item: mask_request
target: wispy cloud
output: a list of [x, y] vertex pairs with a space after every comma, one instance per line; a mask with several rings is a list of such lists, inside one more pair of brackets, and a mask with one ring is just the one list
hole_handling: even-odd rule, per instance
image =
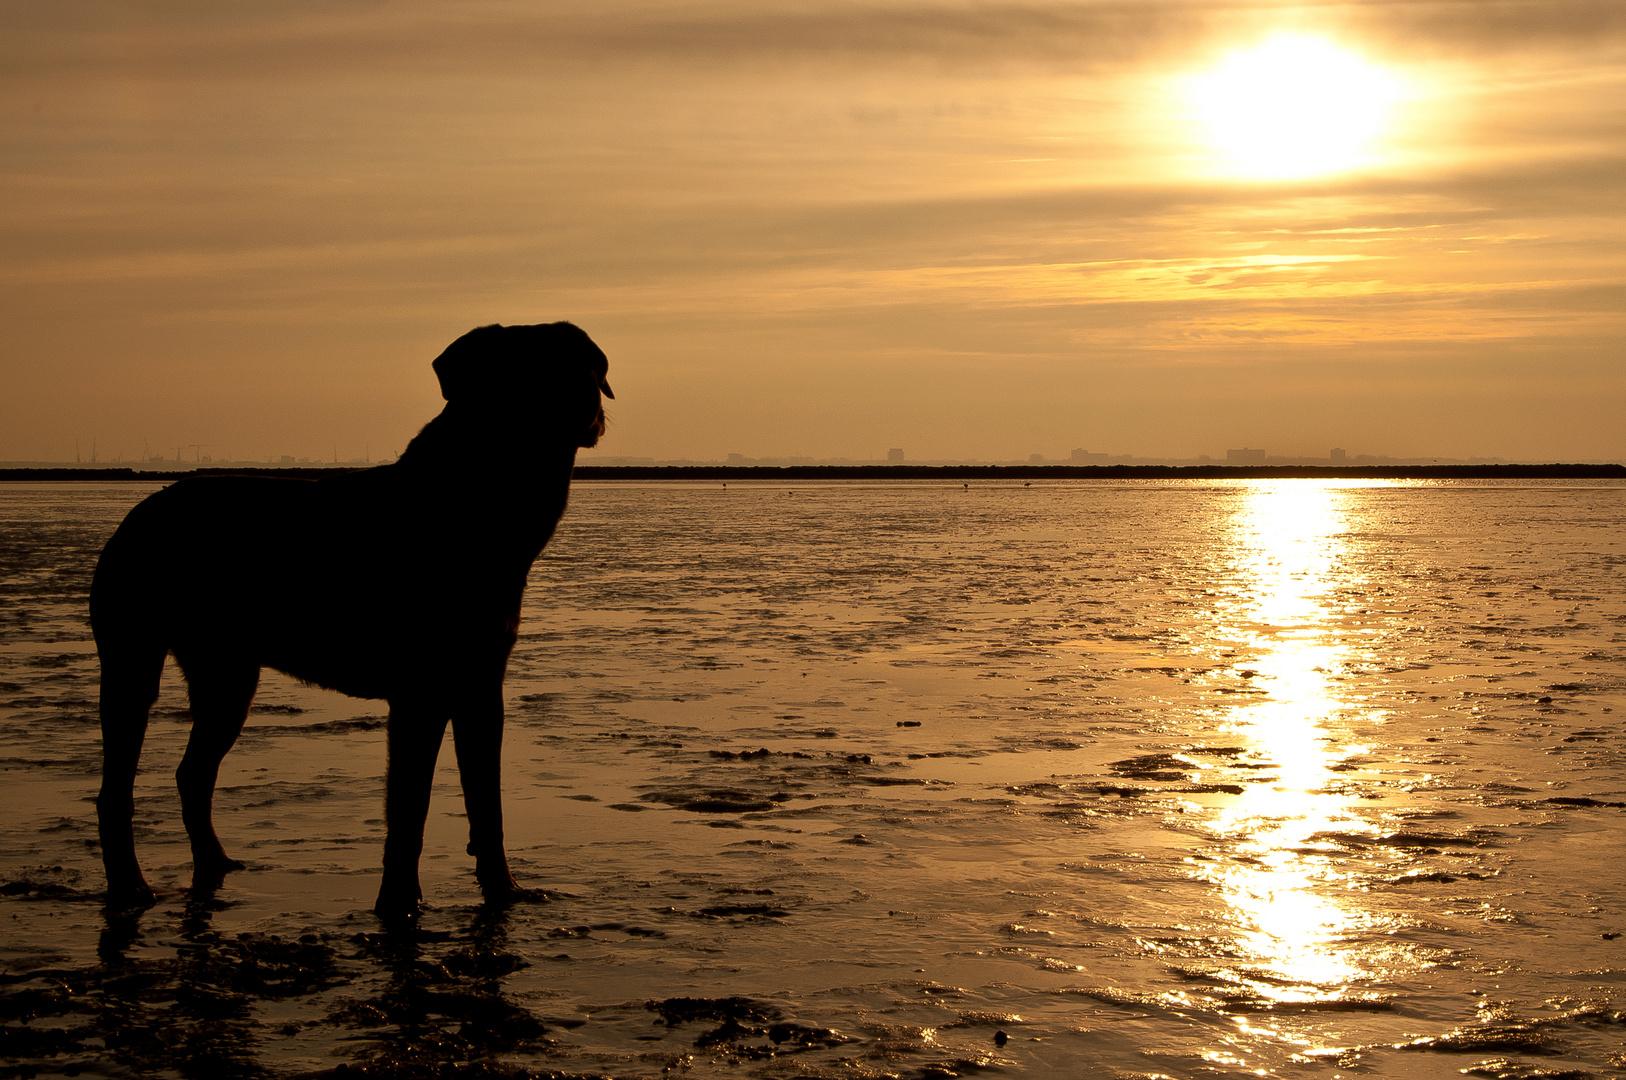
[[11, 73], [103, 67], [127, 74], [206, 73], [255, 77], [340, 66], [420, 71], [515, 70], [540, 62], [598, 63], [638, 59], [775, 64], [799, 58], [891, 62], [910, 57], [971, 67], [1041, 61], [1080, 70], [1095, 62], [1151, 62], [1222, 37], [1293, 25], [1360, 35], [1407, 52], [1498, 53], [1553, 49], [1586, 56], [1613, 54], [1626, 36], [1626, 14], [1615, 0], [1112, 0], [942, 2], [707, 3], [681, 6], [644, 2], [527, 3], [516, 0], [471, 0], [465, 3], [265, 3], [247, 7], [203, 2], [131, 3], [94, 2], [54, 7], [13, 0], [4, 6], [11, 33], [1, 52]]

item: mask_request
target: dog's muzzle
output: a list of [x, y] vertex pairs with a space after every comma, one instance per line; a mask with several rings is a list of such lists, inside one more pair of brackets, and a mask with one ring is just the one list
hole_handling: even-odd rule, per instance
[[584, 432], [578, 446], [585, 448], [590, 448], [596, 445], [605, 433], [607, 429], [607, 418], [601, 406]]

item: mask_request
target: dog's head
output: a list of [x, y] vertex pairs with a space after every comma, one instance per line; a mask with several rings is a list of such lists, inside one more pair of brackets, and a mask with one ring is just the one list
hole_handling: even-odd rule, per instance
[[593, 447], [606, 429], [601, 397], [614, 398], [607, 380], [608, 359], [584, 331], [567, 321], [545, 324], [510, 326], [495, 324], [474, 329], [452, 342], [432, 364], [448, 404], [504, 414], [541, 415], [548, 432], [578, 447]]

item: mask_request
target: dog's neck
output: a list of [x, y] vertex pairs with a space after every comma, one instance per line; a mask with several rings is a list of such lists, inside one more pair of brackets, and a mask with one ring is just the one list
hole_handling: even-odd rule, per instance
[[398, 464], [425, 475], [455, 473], [462, 477], [551, 473], [563, 470], [567, 478], [574, 461], [576, 445], [553, 432], [521, 432], [511, 417], [495, 417], [484, 411], [448, 404], [437, 417], [424, 426], [401, 454]]
[[573, 444], [543, 437], [524, 445], [518, 432], [502, 429], [485, 416], [449, 405], [412, 439], [393, 468], [412, 477], [414, 488], [436, 491], [434, 512], [449, 516], [443, 524], [457, 528], [456, 521], [469, 531], [505, 540], [506, 555], [529, 564], [541, 553], [565, 507], [577, 448]]

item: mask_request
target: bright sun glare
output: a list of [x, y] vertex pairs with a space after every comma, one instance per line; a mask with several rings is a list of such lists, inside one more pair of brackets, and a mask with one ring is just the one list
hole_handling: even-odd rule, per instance
[[1323, 38], [1284, 32], [1254, 47], [1229, 54], [1218, 66], [1189, 80], [1188, 95], [1230, 174], [1256, 178], [1292, 178], [1326, 174], [1370, 164], [1374, 160], [1375, 145], [1404, 89], [1398, 76]]

